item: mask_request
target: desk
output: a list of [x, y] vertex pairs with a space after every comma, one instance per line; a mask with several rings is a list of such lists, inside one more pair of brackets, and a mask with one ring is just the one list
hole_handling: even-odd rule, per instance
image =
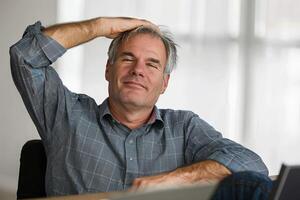
[[92, 194], [86, 194], [78, 195], [60, 196], [55, 197], [41, 198], [35, 198], [31, 200], [107, 200], [110, 196], [114, 196], [112, 195], [117, 193], [94, 193]]
[[54, 197], [35, 199], [33, 200], [108, 200], [106, 199], [115, 200], [171, 200], [194, 199], [198, 199], [205, 200], [209, 199], [214, 192], [217, 186], [217, 183], [212, 183], [208, 185], [198, 184], [188, 186], [184, 186], [168, 188], [158, 189], [159, 188], [144, 191], [130, 192], [120, 192], [102, 193], [88, 194], [78, 195], [64, 196]]

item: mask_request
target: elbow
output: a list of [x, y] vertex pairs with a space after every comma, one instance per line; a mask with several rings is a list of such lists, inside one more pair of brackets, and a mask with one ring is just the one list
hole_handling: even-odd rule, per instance
[[17, 47], [17, 44], [12, 45], [9, 49], [10, 60], [10, 64], [12, 69], [18, 66], [20, 66], [20, 61], [21, 63], [24, 59], [22, 57], [20, 52]]
[[267, 167], [261, 159], [261, 170], [257, 172], [259, 172], [263, 174], [268, 176], [269, 175], [269, 171]]

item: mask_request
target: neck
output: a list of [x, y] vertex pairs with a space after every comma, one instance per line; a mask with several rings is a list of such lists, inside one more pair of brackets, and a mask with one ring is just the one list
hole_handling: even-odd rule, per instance
[[140, 127], [150, 120], [150, 118], [153, 110], [153, 106], [152, 108], [137, 108], [133, 106], [120, 104], [113, 102], [109, 97], [109, 108], [111, 113], [114, 118], [124, 125], [130, 129], [134, 129]]

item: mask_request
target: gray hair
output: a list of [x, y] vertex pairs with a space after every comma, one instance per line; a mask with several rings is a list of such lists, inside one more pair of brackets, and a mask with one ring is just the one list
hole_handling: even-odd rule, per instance
[[131, 37], [140, 34], [149, 34], [155, 37], [156, 37], [160, 38], [164, 45], [166, 49], [167, 55], [167, 59], [166, 66], [164, 72], [166, 74], [170, 74], [176, 66], [177, 60], [177, 51], [176, 47], [177, 45], [174, 41], [172, 35], [169, 31], [165, 30], [157, 31], [153, 29], [148, 27], [141, 26], [137, 28], [129, 31], [124, 32], [118, 36], [114, 39], [112, 41], [109, 47], [108, 54], [108, 59], [111, 64], [113, 64], [116, 58], [118, 49], [124, 41], [128, 40]]

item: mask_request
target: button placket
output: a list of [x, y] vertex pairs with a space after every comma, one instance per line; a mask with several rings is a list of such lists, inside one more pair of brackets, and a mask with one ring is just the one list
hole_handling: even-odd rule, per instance
[[125, 140], [125, 154], [126, 168], [125, 183], [131, 183], [135, 177], [135, 174], [137, 174], [139, 169], [138, 166], [137, 158], [137, 154], [136, 142], [135, 143], [137, 133], [133, 130], [128, 135]]

